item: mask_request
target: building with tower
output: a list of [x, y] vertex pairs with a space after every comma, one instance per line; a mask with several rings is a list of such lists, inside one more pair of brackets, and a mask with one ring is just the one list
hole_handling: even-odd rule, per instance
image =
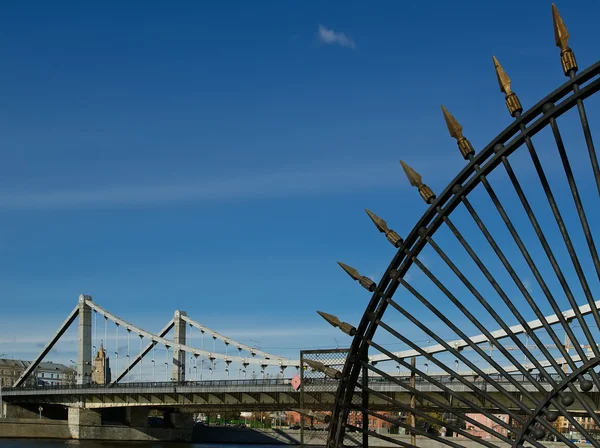
[[93, 365], [91, 381], [94, 384], [106, 384], [110, 383], [111, 379], [111, 374], [109, 358], [107, 355], [106, 351], [103, 347], [102, 343], [93, 361]]

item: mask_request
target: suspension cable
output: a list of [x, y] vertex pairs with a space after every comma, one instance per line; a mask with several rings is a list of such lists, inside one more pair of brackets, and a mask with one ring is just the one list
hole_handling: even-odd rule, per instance
[[143, 346], [143, 335], [140, 334], [139, 336], [140, 340], [140, 356], [139, 354], [140, 360], [140, 365], [139, 369], [140, 375], [140, 381], [143, 381], [143, 358], [142, 354], [143, 350], [142, 344]]
[[152, 382], [155, 382], [155, 368], [156, 364], [155, 359], [155, 350], [156, 344], [153, 344], [152, 351]]
[[98, 343], [97, 336], [97, 312], [98, 311], [94, 310], [94, 324], [93, 322], [94, 328], [94, 337], [93, 344], [94, 352], [95, 352], [98, 346], [97, 341]]
[[119, 362], [119, 357], [118, 353], [119, 347], [119, 324], [117, 323], [115, 323], [116, 327], [116, 342], [115, 346], [116, 364], [116, 370], [118, 375], [119, 370], [119, 366], [118, 368]]
[[129, 329], [127, 329], [127, 364], [128, 362], [127, 369], [127, 375], [129, 375], [130, 371], [130, 365], [131, 367], [130, 358], [130, 338], [131, 330]]
[[167, 346], [165, 346], [166, 350], [165, 367], [165, 381], [169, 382], [168, 381], [168, 367], [169, 351], [169, 347]]
[[[200, 370], [200, 379], [202, 382], [203, 378], [203, 364], [204, 362], [202, 354], [200, 354], [200, 365], [201, 363]], [[204, 350], [204, 330], [201, 330], [201, 350]]]

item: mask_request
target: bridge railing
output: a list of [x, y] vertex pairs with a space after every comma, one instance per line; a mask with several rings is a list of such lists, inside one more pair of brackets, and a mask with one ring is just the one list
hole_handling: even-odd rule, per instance
[[[108, 385], [98, 384], [74, 384], [48, 385], [42, 384], [3, 388], [3, 392], [8, 394], [21, 391], [60, 390], [107, 389], [150, 388], [196, 387], [200, 388], [223, 387], [262, 387], [290, 385], [292, 379], [282, 378], [271, 378], [267, 379], [213, 380], [175, 382], [171, 381], [165, 382], [136, 382], [116, 383]], [[304, 378], [304, 384], [314, 386], [338, 383], [334, 379], [326, 378]], [[456, 379], [448, 375], [440, 375], [432, 374], [440, 383], [447, 384], [458, 383]], [[373, 376], [369, 378], [369, 384], [383, 384], [392, 383], [389, 379], [377, 376]], [[464, 377], [472, 383], [487, 382], [484, 378], [477, 375], [468, 376]], [[502, 383], [507, 382], [506, 378], [499, 374], [490, 374], [491, 378]], [[408, 384], [410, 376], [394, 375], [399, 380]], [[524, 382], [529, 380], [522, 375], [513, 375], [514, 379]], [[429, 382], [418, 376], [415, 380], [416, 384]], [[560, 380], [560, 375], [556, 374], [551, 377], [556, 381]], [[544, 378], [540, 378], [540, 382], [544, 382]]]
[[114, 389], [140, 387], [187, 387], [209, 387], [232, 386], [274, 386], [290, 384], [290, 379], [275, 378], [277, 379], [223, 380], [215, 380], [195, 381], [175, 382], [171, 381], [165, 382], [135, 382], [115, 383], [110, 385], [98, 384], [73, 384], [51, 385], [39, 384], [41, 385], [30, 385], [18, 387], [7, 387], [2, 390], [6, 392], [15, 391], [40, 390], [53, 390], [76, 389]]

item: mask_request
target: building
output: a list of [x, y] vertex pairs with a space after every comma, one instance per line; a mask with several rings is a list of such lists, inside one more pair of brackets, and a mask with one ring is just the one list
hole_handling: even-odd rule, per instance
[[[386, 420], [370, 415], [368, 415], [368, 429], [374, 432], [388, 434], [395, 425]], [[362, 420], [363, 417], [361, 412], [357, 411], [351, 411], [348, 416], [348, 424], [357, 427], [362, 428], [363, 423]], [[406, 415], [401, 415], [396, 412], [392, 416], [392, 412], [386, 411], [378, 411], [378, 413], [391, 419], [403, 421], [406, 419]]]
[[8, 359], [0, 359], [0, 387], [11, 387], [14, 383], [20, 376], [26, 367], [26, 365], [24, 361]]
[[[286, 424], [290, 427], [297, 427], [301, 425], [301, 420], [304, 419], [305, 423], [305, 428], [309, 429], [312, 423], [315, 428], [321, 429], [328, 427], [332, 412], [330, 411], [319, 411], [313, 412], [313, 418], [305, 414], [303, 415], [296, 411], [286, 411], [285, 416]], [[398, 429], [397, 425], [392, 424], [386, 420], [372, 416], [368, 416], [368, 422], [369, 430], [379, 433], [389, 434], [393, 428]], [[358, 427], [362, 427], [362, 413], [357, 411], [350, 411], [348, 418], [348, 424]], [[397, 412], [381, 411], [379, 413], [383, 416], [402, 421], [407, 417], [405, 415], [401, 415]]]
[[91, 380], [92, 384], [106, 384], [110, 383], [111, 379], [111, 374], [109, 358], [107, 355], [106, 351], [101, 343], [101, 345], [94, 359]]
[[[572, 438], [581, 438], [581, 435], [571, 423], [571, 422], [561, 415], [557, 420], [554, 425], [560, 433], [566, 434]], [[599, 433], [600, 429], [591, 417], [587, 417], [573, 416], [573, 419], [579, 423], [585, 430], [591, 433]]]
[[[26, 383], [26, 385], [33, 385], [37, 383], [39, 385], [66, 385], [75, 383], [76, 374], [75, 370], [62, 364], [50, 362], [41, 362]], [[0, 387], [11, 387], [31, 363], [30, 361], [15, 360], [9, 359], [0, 359]]]
[[[468, 413], [465, 415], [479, 423], [483, 426], [491, 429], [504, 436], [508, 436], [508, 430], [503, 426], [497, 423], [489, 417], [480, 413]], [[466, 430], [477, 437], [484, 439], [489, 439], [493, 436], [479, 427], [471, 423], [467, 423]], [[509, 420], [508, 416], [504, 414], [493, 414], [496, 418], [508, 424]]]
[[[75, 384], [76, 380], [76, 371], [72, 368], [66, 366], [62, 364], [50, 362], [41, 362], [34, 371], [34, 376], [37, 380], [37, 384], [40, 385], [54, 386], [69, 385]], [[27, 361], [25, 362], [28, 366], [31, 363]]]

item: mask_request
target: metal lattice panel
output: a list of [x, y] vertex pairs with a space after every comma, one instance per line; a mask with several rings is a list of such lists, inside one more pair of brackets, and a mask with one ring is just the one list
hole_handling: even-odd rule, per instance
[[340, 379], [323, 372], [328, 369], [340, 369], [346, 361], [348, 349], [333, 349], [305, 350], [300, 351], [300, 409], [296, 410], [300, 415], [301, 446], [322, 445], [326, 440], [333, 410], [333, 406], [323, 405], [322, 394], [336, 395]]
[[[443, 106], [443, 117], [467, 165], [438, 196], [408, 164], [401, 162], [404, 173], [429, 207], [404, 240], [373, 212], [366, 211], [375, 225], [398, 250], [378, 284], [342, 262], [345, 272], [373, 295], [357, 328], [329, 314], [319, 312], [327, 321], [354, 338], [343, 370], [317, 365], [325, 375], [340, 379], [327, 445], [341, 447], [355, 431], [401, 446], [432, 446], [431, 441], [448, 446], [553, 446], [553, 442], [575, 447], [574, 438], [584, 439], [594, 447], [600, 448], [600, 374], [599, 324], [600, 260], [595, 239], [599, 222], [600, 169], [590, 127], [595, 111], [590, 99], [600, 88], [600, 62], [579, 73], [574, 54], [568, 46], [568, 31], [553, 5], [554, 34], [567, 82], [525, 112], [507, 74], [494, 56], [493, 63], [508, 110], [515, 121], [478, 152], [463, 134], [462, 126]], [[380, 423], [384, 431], [355, 423], [351, 416], [357, 411]]]

